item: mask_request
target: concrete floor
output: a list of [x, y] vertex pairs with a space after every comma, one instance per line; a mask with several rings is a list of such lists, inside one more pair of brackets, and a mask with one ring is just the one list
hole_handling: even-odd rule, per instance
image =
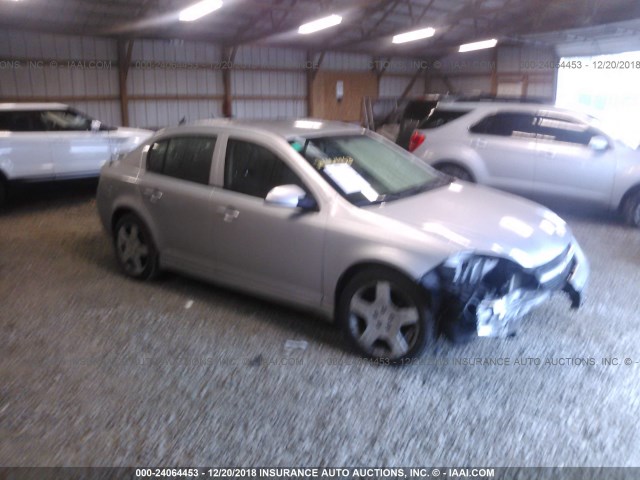
[[[402, 466], [640, 466], [640, 354], [639, 337], [640, 233], [609, 217], [559, 211], [568, 220], [591, 261], [593, 273], [587, 302], [579, 312], [570, 312], [568, 300], [561, 295], [525, 318], [515, 339], [479, 339], [462, 347], [440, 341], [426, 352], [420, 364], [398, 368], [367, 365], [345, 350], [338, 329], [309, 315], [175, 275], [167, 275], [154, 283], [139, 283], [124, 278], [117, 268], [109, 241], [99, 225], [95, 209], [93, 184], [67, 184], [17, 194], [13, 208], [0, 216], [0, 465], [151, 466]], [[455, 359], [502, 359], [509, 357], [512, 366], [453, 365]], [[544, 365], [545, 359], [594, 358], [595, 365], [568, 364]], [[632, 365], [602, 366], [602, 357], [631, 358]], [[541, 359], [542, 365], [513, 365], [516, 359]]]

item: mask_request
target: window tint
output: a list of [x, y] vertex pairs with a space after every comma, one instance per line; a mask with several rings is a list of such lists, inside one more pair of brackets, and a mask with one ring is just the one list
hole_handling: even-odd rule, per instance
[[176, 178], [207, 185], [209, 181], [212, 159], [216, 141], [216, 137], [178, 137], [153, 144], [147, 154], [147, 170], [157, 173], [161, 173]]
[[437, 105], [437, 101], [421, 101], [417, 100], [415, 101], [410, 101], [405, 108], [403, 115], [405, 119], [421, 120], [428, 116], [432, 109]]
[[45, 125], [47, 130], [56, 131], [86, 131], [91, 130], [91, 125], [92, 119], [74, 110], [49, 110], [47, 111], [41, 112], [41, 122]]
[[582, 145], [588, 145], [592, 137], [600, 134], [597, 130], [584, 123], [572, 119], [564, 118], [558, 116], [544, 115], [539, 117], [538, 116], [539, 136], [541, 140], [557, 141]]
[[459, 118], [469, 113], [469, 110], [461, 111], [453, 111], [441, 110], [435, 109], [430, 115], [419, 124], [418, 129], [431, 129], [439, 127]]
[[16, 132], [27, 132], [42, 131], [47, 130], [41, 119], [42, 111], [10, 111], [8, 112], [0, 112], [0, 130], [4, 130]]
[[257, 197], [264, 198], [271, 189], [279, 185], [294, 184], [306, 188], [291, 169], [279, 158], [269, 150], [261, 146], [248, 142], [231, 139], [228, 141], [225, 162], [225, 188], [237, 192]]
[[536, 134], [535, 118], [533, 114], [514, 112], [502, 112], [486, 117], [470, 128], [470, 132], [475, 133], [485, 134], [509, 137], [514, 137], [535, 138]]
[[148, 171], [159, 173], [163, 173], [164, 160], [169, 141], [165, 140], [166, 141], [156, 142], [151, 145], [147, 153], [146, 167]]

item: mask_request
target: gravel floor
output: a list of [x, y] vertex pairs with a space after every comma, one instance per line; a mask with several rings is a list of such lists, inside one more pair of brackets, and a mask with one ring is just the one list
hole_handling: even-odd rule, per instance
[[[89, 183], [49, 187], [17, 194], [12, 209], [0, 216], [0, 465], [81, 466], [302, 466], [398, 465], [495, 466], [640, 466], [640, 351], [639, 342], [640, 234], [609, 217], [562, 211], [587, 253], [593, 269], [588, 299], [581, 311], [571, 312], [568, 300], [561, 295], [525, 318], [515, 339], [481, 339], [460, 347], [441, 341], [425, 353], [419, 364], [398, 368], [366, 365], [345, 350], [338, 329], [310, 315], [175, 275], [167, 275], [152, 284], [127, 280], [118, 272], [109, 241], [99, 225], [93, 198], [95, 185]], [[510, 359], [510, 365], [453, 365], [475, 359]], [[621, 365], [601, 365], [602, 357], [617, 357]], [[594, 366], [576, 362], [568, 359], [594, 359]], [[516, 359], [542, 364], [513, 365]]]

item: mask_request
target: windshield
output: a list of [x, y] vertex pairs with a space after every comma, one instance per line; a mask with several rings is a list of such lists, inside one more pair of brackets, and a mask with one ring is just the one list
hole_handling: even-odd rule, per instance
[[359, 206], [395, 200], [450, 183], [450, 178], [423, 164], [419, 159], [395, 146], [366, 135], [350, 135], [313, 138], [296, 137], [289, 142], [320, 174], [328, 182], [344, 197], [352, 203]]

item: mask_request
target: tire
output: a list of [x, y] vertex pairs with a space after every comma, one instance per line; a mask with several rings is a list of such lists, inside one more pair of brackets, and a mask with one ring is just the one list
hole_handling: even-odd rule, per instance
[[441, 172], [459, 179], [465, 181], [475, 183], [475, 180], [470, 172], [465, 168], [458, 165], [449, 163], [437, 165], [435, 168]]
[[634, 193], [627, 198], [624, 204], [623, 209], [623, 214], [626, 222], [632, 226], [640, 229], [640, 191]]
[[158, 253], [149, 230], [143, 222], [136, 216], [132, 214], [125, 214], [118, 221], [114, 230], [113, 237], [114, 247], [117, 260], [125, 274], [130, 277], [139, 280], [146, 280], [151, 279], [157, 275], [158, 271]]
[[0, 209], [2, 209], [6, 206], [8, 197], [8, 188], [6, 180], [4, 180], [0, 175]]
[[419, 286], [399, 273], [383, 268], [370, 268], [355, 275], [347, 284], [340, 295], [337, 310], [337, 319], [350, 346], [363, 356], [386, 363], [400, 364], [405, 360], [417, 356], [423, 349], [428, 341], [434, 338], [434, 323], [426, 295]]

